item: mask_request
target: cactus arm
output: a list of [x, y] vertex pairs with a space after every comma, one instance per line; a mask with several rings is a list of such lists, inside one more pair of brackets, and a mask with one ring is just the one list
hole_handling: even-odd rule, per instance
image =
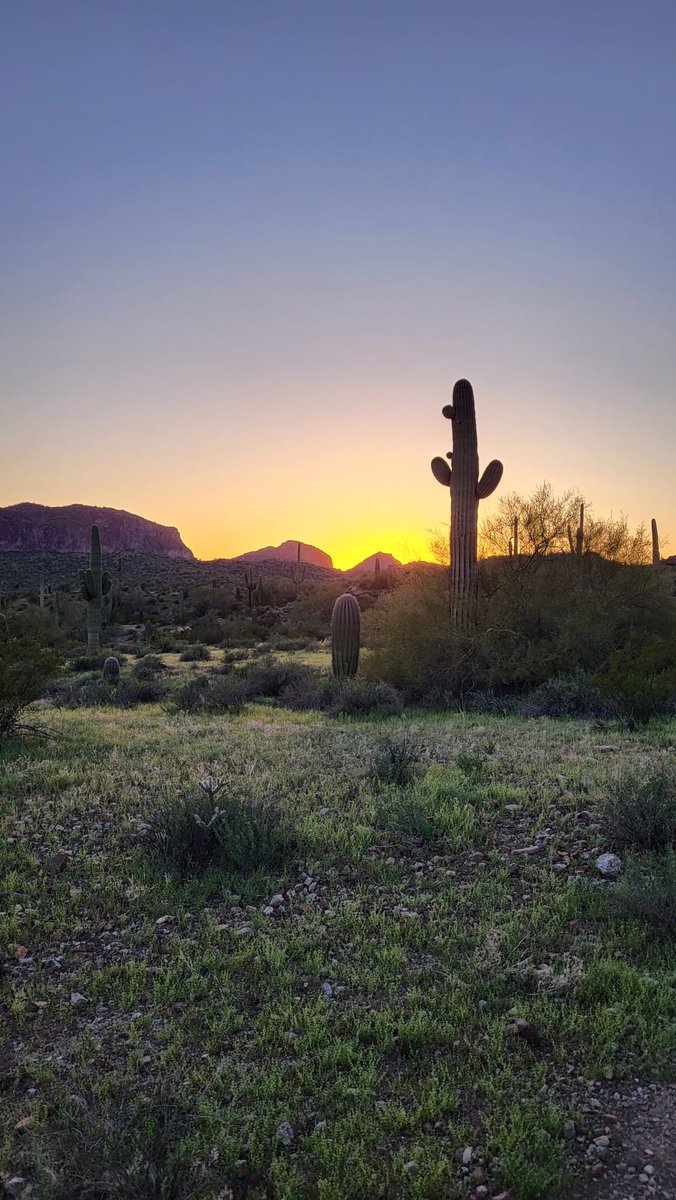
[[432, 472], [436, 480], [443, 486], [450, 487], [452, 475], [451, 468], [445, 459], [437, 456], [432, 460], [431, 465]]
[[97, 597], [98, 591], [96, 584], [96, 580], [92, 568], [87, 568], [85, 572], [85, 582], [89, 596], [93, 599]]
[[498, 485], [502, 477], [503, 471], [503, 464], [498, 460], [492, 460], [485, 469], [476, 486], [475, 493], [477, 499], [484, 499], [491, 495]]

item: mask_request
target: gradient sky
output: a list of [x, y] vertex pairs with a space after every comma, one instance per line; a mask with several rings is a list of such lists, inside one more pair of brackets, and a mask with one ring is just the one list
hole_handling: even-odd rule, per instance
[[1, 260], [0, 267], [0, 502], [89, 503], [119, 507], [176, 526], [199, 557], [228, 556], [289, 537], [317, 544], [343, 567], [378, 549], [409, 559], [425, 553], [429, 529], [448, 521], [448, 497], [430, 475], [429, 459], [450, 449], [449, 426], [440, 413], [456, 377], [467, 376], [476, 388], [481, 464], [496, 456], [506, 464], [501, 491], [528, 491], [544, 480], [583, 491], [599, 514], [626, 512], [632, 524], [656, 517], [669, 554], [676, 551], [676, 4], [652, 0], [444, 0], [307, 0], [5, 0], [0, 5]]

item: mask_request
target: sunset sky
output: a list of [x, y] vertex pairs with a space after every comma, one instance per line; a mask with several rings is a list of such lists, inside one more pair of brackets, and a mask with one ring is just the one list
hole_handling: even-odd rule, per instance
[[543, 481], [584, 492], [598, 514], [626, 513], [633, 525], [656, 516], [667, 553], [676, 553], [676, 10], [673, 0], [342, 0], [9, 0], [0, 6], [0, 129], [4, 183], [0, 191], [0, 502], [89, 503], [120, 508], [175, 526], [199, 557], [228, 556], [291, 537], [318, 545], [344, 567], [379, 549], [406, 559], [425, 555], [429, 530], [448, 521], [448, 494], [433, 480], [428, 461], [450, 449], [449, 423], [440, 415], [457, 377], [475, 384], [481, 465], [498, 456], [506, 465], [499, 493], [530, 490]]

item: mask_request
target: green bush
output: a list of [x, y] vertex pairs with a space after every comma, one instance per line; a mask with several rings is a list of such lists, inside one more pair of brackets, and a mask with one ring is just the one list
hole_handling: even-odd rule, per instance
[[414, 842], [429, 843], [439, 834], [428, 805], [419, 795], [391, 791], [381, 798], [376, 809], [375, 823], [377, 828], [388, 830], [401, 839]]
[[385, 683], [356, 676], [332, 680], [325, 693], [326, 699], [324, 706], [330, 716], [360, 716], [370, 714], [381, 717], [400, 715], [403, 711], [403, 699], [395, 688]]
[[404, 787], [412, 781], [414, 768], [424, 756], [425, 749], [418, 739], [407, 730], [385, 737], [379, 744], [372, 757], [370, 768], [370, 775], [373, 780], [383, 784]]
[[648, 637], [644, 631], [632, 631], [626, 644], [612, 652], [596, 673], [595, 681], [601, 692], [612, 699], [626, 718], [632, 723], [645, 723], [652, 717], [673, 707], [676, 702], [676, 635], [669, 637]]
[[183, 876], [191, 874], [212, 866], [218, 866], [230, 872], [244, 874], [276, 866], [296, 848], [296, 840], [293, 828], [270, 803], [248, 798], [227, 791], [228, 781], [208, 778], [200, 783], [198, 794], [187, 797], [177, 797], [151, 815], [142, 831], [143, 845], [153, 864], [160, 869], [174, 871]]
[[44, 695], [49, 681], [62, 658], [58, 650], [44, 647], [29, 636], [22, 636], [0, 642], [0, 743], [9, 737], [32, 728], [21, 721], [22, 715], [29, 706]]
[[200, 712], [227, 712], [235, 714], [241, 711], [248, 696], [247, 688], [239, 673], [211, 675], [196, 675], [174, 691], [171, 698], [171, 704], [178, 711], [195, 713]]
[[185, 649], [179, 656], [180, 661], [190, 662], [205, 661], [209, 661], [211, 657], [208, 647], [199, 642], [197, 642]]
[[608, 843], [618, 849], [628, 847], [647, 850], [660, 850], [676, 847], [676, 763], [665, 762], [625, 772], [610, 784], [610, 793], [603, 810], [603, 824]]
[[[611, 710], [593, 691], [606, 678], [606, 694], [620, 695], [632, 688], [631, 709], [635, 714], [647, 706], [648, 714], [668, 702], [674, 694], [673, 662], [676, 639], [676, 608], [661, 575], [648, 567], [623, 565], [589, 554], [580, 559], [567, 553], [532, 559], [521, 571], [508, 560], [493, 559], [480, 563], [476, 627], [471, 636], [460, 638], [451, 631], [448, 612], [448, 572], [442, 568], [415, 571], [383, 599], [365, 619], [366, 640], [371, 652], [363, 664], [365, 672], [401, 688], [409, 700], [446, 705], [481, 695], [530, 694], [532, 714], [556, 715], [600, 715]], [[637, 639], [651, 647], [636, 665], [632, 680], [630, 667], [636, 655]], [[626, 656], [617, 661], [610, 656], [629, 645]], [[642, 699], [640, 688], [647, 690], [647, 702]]]
[[627, 862], [622, 876], [609, 893], [609, 902], [613, 911], [622, 918], [639, 920], [651, 926], [661, 935], [673, 938], [676, 928], [676, 854], [672, 849], [661, 854], [655, 854], [632, 858]]
[[526, 696], [519, 705], [519, 714], [528, 717], [541, 717], [568, 718], [572, 717], [591, 718], [611, 717], [615, 711], [612, 702], [604, 698], [588, 677], [579, 673], [548, 680], [541, 684]]

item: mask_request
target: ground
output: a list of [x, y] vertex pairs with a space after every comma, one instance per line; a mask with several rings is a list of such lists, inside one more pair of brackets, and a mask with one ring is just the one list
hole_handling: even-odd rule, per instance
[[[580, 722], [409, 713], [403, 718], [337, 719], [260, 704], [236, 716], [180, 716], [156, 706], [37, 713], [54, 738], [8, 745], [2, 758], [2, 998], [5, 1045], [0, 1061], [0, 1096], [5, 1128], [0, 1164], [8, 1194], [40, 1197], [158, 1196], [292, 1200], [386, 1197], [628, 1197], [674, 1195], [674, 1162], [668, 1149], [675, 1095], [668, 1085], [668, 1054], [673, 1045], [673, 943], [611, 914], [611, 887], [594, 868], [596, 856], [608, 847], [600, 819], [609, 779], [624, 768], [674, 757], [676, 722], [661, 722], [633, 734]], [[194, 795], [205, 776], [226, 777], [231, 793], [271, 800], [294, 820], [295, 850], [272, 872], [226, 877], [216, 869], [183, 880], [150, 864], [143, 847], [143, 822], [176, 795]], [[386, 784], [390, 739], [416, 751], [406, 786]], [[149, 1182], [154, 1170], [165, 1182], [176, 1168], [174, 1192]]]

